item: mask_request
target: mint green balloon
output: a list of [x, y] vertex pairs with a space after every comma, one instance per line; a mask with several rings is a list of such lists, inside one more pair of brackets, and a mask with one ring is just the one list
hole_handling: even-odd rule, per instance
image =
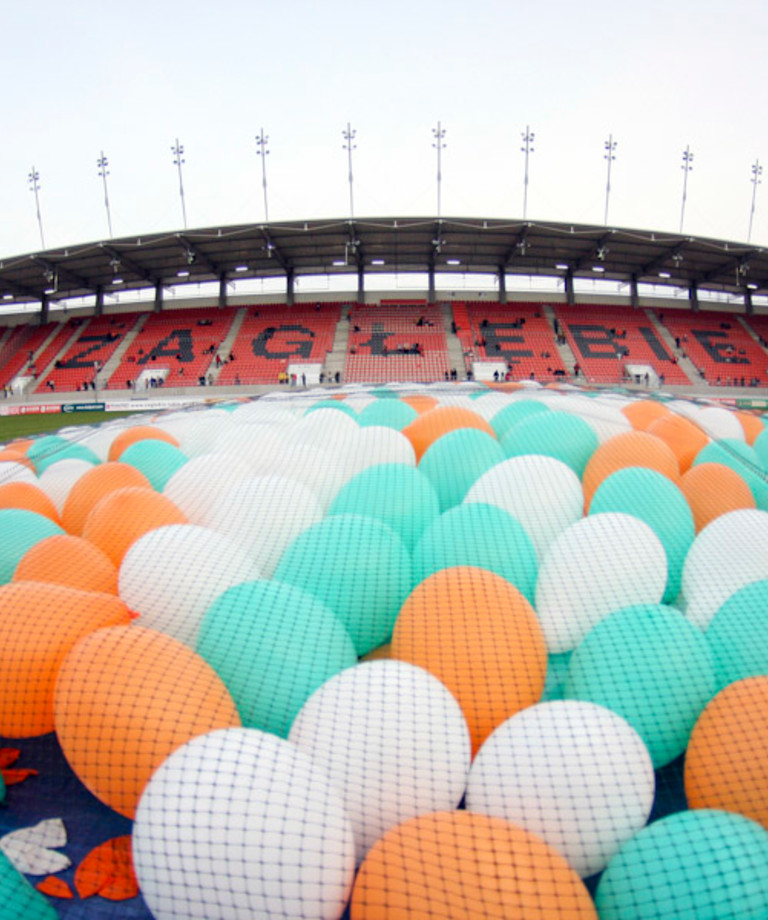
[[693, 466], [706, 462], [716, 462], [726, 465], [741, 475], [752, 491], [758, 508], [768, 512], [768, 483], [766, 479], [766, 469], [761, 461], [758, 453], [754, 448], [742, 441], [735, 439], [722, 439], [711, 442], [703, 447], [696, 456]]
[[654, 470], [642, 467], [628, 467], [611, 474], [600, 484], [593, 497], [589, 510], [590, 515], [603, 512], [622, 512], [632, 515], [648, 524], [660, 540], [666, 552], [668, 564], [668, 576], [663, 601], [671, 604], [677, 597], [680, 590], [683, 565], [687, 554], [695, 538], [695, 525], [690, 507], [682, 492], [670, 479]]
[[717, 690], [712, 656], [705, 636], [675, 608], [648, 604], [627, 607], [611, 614], [592, 629], [573, 653], [565, 686], [565, 698], [592, 702], [613, 710], [631, 724], [646, 743], [655, 768], [663, 767], [684, 752], [694, 723]]
[[428, 478], [417, 468], [399, 463], [385, 463], [369, 467], [359, 473], [343, 486], [332, 503], [327, 515], [348, 514], [366, 515], [381, 521], [393, 529], [403, 540], [408, 550], [412, 550], [425, 529], [439, 514], [440, 508], [437, 494]]
[[768, 917], [768, 831], [743, 815], [710, 809], [698, 809], [675, 813], [648, 825], [626, 842], [611, 860], [600, 879], [595, 896], [595, 904], [601, 920], [660, 920], [667, 918], [698, 920], [764, 920]]
[[305, 417], [314, 411], [321, 409], [333, 409], [344, 413], [357, 420], [358, 416], [356, 411], [350, 406], [340, 400], [328, 399], [322, 399], [308, 407], [304, 414]]
[[56, 920], [58, 913], [51, 903], [39, 892], [32, 885], [13, 865], [5, 854], [0, 849], [0, 920]]
[[440, 515], [425, 531], [413, 552], [413, 564], [414, 580], [417, 584], [437, 571], [457, 566], [471, 566], [487, 569], [511, 582], [532, 604], [534, 599], [538, 560], [532, 541], [522, 525], [505, 510], [483, 503], [471, 503], [458, 506]]
[[390, 636], [399, 610], [413, 586], [411, 559], [403, 541], [390, 527], [375, 518], [362, 515], [339, 514], [330, 516], [301, 533], [285, 550], [274, 574], [274, 579], [306, 590], [331, 608], [348, 630], [358, 655], [363, 655], [387, 641]]
[[517, 424], [524, 419], [537, 414], [550, 412], [547, 406], [535, 400], [522, 399], [513, 402], [498, 412], [491, 418], [489, 423], [500, 440]]
[[399, 399], [388, 397], [380, 398], [366, 406], [359, 414], [358, 421], [361, 426], [381, 426], [401, 430], [413, 421], [419, 415], [414, 408]]
[[[752, 446], [756, 453], [763, 467], [768, 469], [768, 429], [763, 430], [755, 440]], [[760, 420], [765, 424], [764, 418]]]
[[521, 420], [510, 429], [501, 440], [502, 447], [507, 458], [529, 454], [538, 454], [552, 457], [565, 463], [581, 478], [588, 461], [598, 446], [599, 440], [594, 428], [584, 419], [566, 412], [558, 411], [549, 411], [545, 413], [537, 413]]
[[294, 718], [305, 701], [320, 685], [340, 671], [357, 663], [357, 653], [348, 632], [333, 612], [317, 598], [301, 589], [274, 581], [259, 580], [237, 585], [223, 592], [205, 613], [195, 649], [216, 671], [230, 692], [237, 707], [244, 727], [257, 728], [286, 738]]
[[66, 532], [48, 517], [25, 509], [2, 509], [0, 513], [0, 585], [10, 582], [23, 555], [33, 546], [45, 538], [56, 535], [62, 535]]
[[142, 472], [156, 491], [162, 492], [166, 484], [176, 471], [188, 461], [188, 457], [176, 446], [167, 442], [148, 438], [133, 443], [120, 454], [120, 462], [127, 463]]
[[34, 441], [27, 451], [27, 458], [34, 464], [36, 472], [39, 476], [47, 467], [63, 459], [82, 459], [95, 465], [101, 462], [95, 453], [85, 446], [69, 440], [59, 435], [47, 435]]
[[469, 489], [480, 476], [492, 467], [506, 459], [501, 446], [498, 441], [485, 432], [477, 429], [464, 428], [449, 432], [433, 442], [423, 455], [419, 463], [419, 470], [430, 480], [438, 495], [441, 510], [444, 511], [461, 503]]
[[768, 580], [760, 580], [746, 585], [730, 596], [718, 610], [707, 628], [706, 636], [712, 651], [718, 690], [737, 680], [748, 677], [768, 674]]
[[556, 700], [562, 700], [564, 696], [565, 683], [573, 652], [573, 650], [548, 655], [547, 671], [545, 685], [542, 695], [541, 702]]

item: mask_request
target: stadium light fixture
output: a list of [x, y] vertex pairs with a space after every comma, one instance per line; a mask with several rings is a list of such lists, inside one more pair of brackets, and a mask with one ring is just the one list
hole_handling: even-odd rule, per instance
[[187, 220], [185, 204], [182, 169], [182, 165], [186, 162], [183, 157], [184, 147], [179, 142], [177, 137], [175, 143], [171, 148], [173, 155], [173, 164], [177, 167], [179, 182], [179, 191], [181, 203], [183, 222], [183, 226], [186, 231], [187, 228]]
[[663, 279], [670, 279], [672, 275], [668, 272], [664, 271], [660, 271], [658, 274], [659, 277]]
[[604, 158], [607, 162], [607, 175], [604, 219], [604, 223], [607, 227], [608, 221], [609, 202], [611, 187], [611, 169], [612, 163], [616, 158], [614, 152], [618, 143], [614, 141], [611, 133], [608, 140], [604, 142], [604, 147], [605, 151]]
[[40, 207], [39, 196], [40, 185], [39, 180], [39, 173], [33, 165], [28, 176], [28, 180], [30, 189], [34, 194], [36, 210], [36, 214], [39, 230], [41, 242], [41, 248], [45, 251], [45, 241]]
[[107, 178], [109, 174], [108, 168], [109, 164], [107, 157], [102, 150], [97, 161], [98, 175], [102, 179], [104, 195], [104, 201], [108, 225], [109, 238], [112, 239], [113, 235], [110, 208], [108, 193]]
[[568, 264], [562, 263], [557, 263], [554, 267], [558, 270], [565, 271], [569, 270], [570, 266]]
[[353, 183], [352, 152], [356, 147], [354, 141], [357, 131], [352, 129], [350, 123], [347, 123], [346, 130], [342, 132], [345, 143], [342, 148], [347, 151], [348, 157], [349, 202], [350, 218], [354, 218]]
[[14, 299], [14, 295], [10, 293], [7, 293], [3, 295], [3, 300], [10, 301]]
[[385, 260], [383, 259], [373, 259], [372, 261], [371, 259], [371, 264], [375, 266], [380, 266], [386, 264]]
[[234, 271], [240, 273], [248, 271], [249, 266], [245, 264], [235, 266]]
[[442, 151], [446, 146], [444, 140], [446, 132], [442, 127], [441, 122], [438, 120], [437, 127], [432, 129], [434, 140], [432, 146], [437, 150], [437, 216], [439, 220], [441, 216], [441, 205], [442, 159]]
[[523, 142], [521, 149], [525, 156], [524, 181], [523, 212], [523, 219], [527, 219], [528, 188], [529, 182], [529, 159], [530, 155], [534, 150], [533, 144], [535, 137], [535, 133], [530, 131], [529, 126], [526, 126], [525, 132], [521, 135]]
[[605, 267], [601, 265], [593, 265], [592, 267], [592, 271], [600, 273], [605, 272]]
[[760, 177], [764, 169], [759, 163], [757, 158], [751, 168], [752, 174], [751, 183], [753, 184], [747, 241], [751, 241], [752, 230], [756, 199], [756, 194], [757, 186], [762, 183]]
[[682, 234], [687, 194], [687, 187], [688, 175], [693, 167], [694, 154], [690, 151], [690, 147], [687, 146], [682, 156], [683, 162], [681, 167], [684, 172], [684, 176], [680, 222], [680, 231]]
[[190, 271], [185, 269], [177, 271], [177, 277], [187, 277], [190, 275]]
[[260, 130], [260, 135], [256, 137], [257, 151], [257, 155], [261, 158], [262, 170], [262, 182], [265, 222], [269, 223], [268, 210], [267, 187], [266, 161], [266, 157], [270, 152], [267, 146], [270, 137], [265, 136], [263, 126]]
[[448, 259], [446, 264], [453, 266], [457, 266], [461, 264], [461, 260], [459, 259]]

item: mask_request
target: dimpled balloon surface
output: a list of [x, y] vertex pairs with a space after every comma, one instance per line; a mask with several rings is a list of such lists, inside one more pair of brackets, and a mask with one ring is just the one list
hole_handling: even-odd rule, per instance
[[512, 428], [528, 417], [549, 411], [547, 406], [538, 401], [530, 399], [522, 399], [513, 402], [496, 412], [490, 419], [490, 423], [500, 441]]
[[71, 489], [83, 474], [94, 468], [93, 464], [80, 459], [64, 459], [49, 466], [40, 476], [38, 482], [39, 487], [51, 498], [61, 516], [65, 503]]
[[138, 799], [153, 772], [169, 754], [195, 736], [217, 729], [241, 725], [236, 706], [219, 676], [200, 656], [173, 638], [152, 630], [132, 625], [100, 629], [84, 637], [71, 648], [59, 671], [54, 698], [54, 724], [64, 755], [81, 782], [106, 805], [133, 819]]
[[188, 459], [178, 447], [171, 443], [152, 438], [148, 438], [136, 442], [125, 448], [120, 456], [121, 461], [135, 467], [144, 473], [152, 486], [157, 492], [162, 492], [165, 486], [174, 473], [186, 463]]
[[359, 870], [353, 890], [350, 915], [351, 920], [374, 920], [403, 916], [403, 905], [418, 905], [419, 917], [446, 920], [474, 920], [478, 918], [524, 918], [530, 920], [597, 920], [597, 913], [588, 891], [567, 860], [537, 836], [503, 819], [458, 810], [435, 812], [406, 821], [389, 831], [374, 845]]
[[82, 590], [118, 594], [118, 574], [116, 566], [102, 550], [83, 538], [65, 534], [57, 534], [41, 541], [29, 549], [21, 559], [15, 571], [12, 581], [36, 581], [60, 584]]
[[344, 671], [322, 685], [304, 704], [291, 727], [289, 740], [303, 750], [327, 775], [341, 795], [353, 827], [358, 864], [372, 846], [388, 829], [419, 814], [457, 807], [464, 794], [470, 762], [470, 736], [461, 708], [446, 687], [430, 673], [404, 662], [391, 660], [369, 662]]
[[329, 510], [329, 515], [346, 514], [366, 515], [381, 521], [391, 527], [402, 539], [407, 549], [411, 551], [426, 527], [439, 515], [440, 507], [437, 494], [430, 481], [419, 469], [402, 464], [381, 464], [369, 468], [359, 473], [340, 489]]
[[472, 566], [487, 569], [501, 576], [517, 587], [529, 601], [533, 603], [538, 562], [533, 543], [523, 527], [516, 519], [500, 508], [482, 503], [462, 504], [443, 513], [427, 527], [413, 551], [413, 571], [416, 584], [440, 570], [457, 566]]
[[697, 920], [738, 920], [742, 918], [763, 918], [766, 914], [765, 892], [768, 888], [768, 834], [763, 828], [739, 815], [713, 810], [678, 812], [651, 824], [626, 843], [611, 862], [600, 880], [594, 900], [601, 920], [656, 920], [669, 917], [689, 918]]
[[276, 569], [274, 578], [308, 591], [329, 606], [349, 631], [359, 656], [388, 640], [401, 605], [412, 588], [412, 567], [409, 553], [401, 538], [387, 525], [373, 518], [361, 515], [339, 514], [327, 518], [303, 532], [287, 547]]
[[322, 770], [292, 744], [258, 730], [241, 728], [210, 732], [180, 747], [161, 765], [148, 784], [139, 804], [133, 835], [133, 858], [143, 897], [156, 920], [209, 920], [214, 917], [242, 920], [253, 918], [339, 920], [349, 898], [355, 868], [353, 831], [338, 794]]
[[655, 780], [651, 759], [641, 738], [626, 721], [608, 709], [591, 703], [568, 700], [535, 704], [502, 723], [485, 742], [471, 766], [465, 804], [468, 810], [504, 818], [536, 834], [561, 853], [583, 878], [602, 870], [624, 842], [645, 825], [653, 805]]
[[61, 527], [49, 518], [32, 511], [14, 508], [0, 510], [0, 585], [10, 581], [20, 560], [29, 549], [42, 540], [64, 532]]
[[638, 518], [619, 512], [604, 512], [581, 519], [560, 534], [549, 549], [540, 565], [536, 587], [535, 606], [550, 653], [560, 653], [576, 648], [590, 629], [615, 610], [632, 604], [661, 602], [667, 582], [667, 562], [664, 547], [652, 529]]
[[364, 408], [359, 414], [358, 421], [361, 426], [382, 426], [401, 430], [414, 421], [418, 414], [414, 408], [395, 398], [379, 398]]
[[465, 498], [465, 503], [481, 502], [499, 507], [515, 517], [523, 526], [531, 538], [540, 560], [559, 533], [581, 518], [583, 507], [583, 492], [578, 477], [567, 465], [553, 458], [535, 455], [512, 458], [501, 462], [482, 475], [469, 490]]
[[261, 729], [285, 737], [297, 712], [313, 691], [338, 672], [357, 663], [356, 650], [348, 633], [331, 609], [306, 591], [274, 581], [252, 581], [231, 588], [220, 595], [213, 603], [203, 619], [197, 643], [197, 651], [217, 672], [229, 690], [237, 706], [244, 726]]
[[473, 428], [484, 432], [495, 439], [496, 436], [492, 428], [481, 416], [472, 410], [461, 406], [444, 405], [430, 410], [421, 415], [402, 431], [412, 443], [418, 460], [422, 457], [426, 450], [439, 438], [451, 431], [463, 428]]
[[109, 447], [108, 456], [108, 461], [115, 461], [120, 460], [123, 453], [130, 446], [144, 440], [149, 439], [164, 442], [178, 447], [178, 441], [171, 435], [157, 427], [145, 425], [136, 425], [121, 432], [116, 436]]
[[704, 636], [674, 608], [648, 604], [627, 607], [612, 614], [594, 627], [572, 655], [565, 687], [565, 697], [593, 702], [608, 708], [625, 718], [639, 734], [648, 748], [655, 768], [662, 767], [683, 753], [695, 722], [715, 692], [715, 678], [711, 652]]
[[124, 603], [113, 595], [82, 591], [60, 585], [37, 582], [18, 582], [0, 586], [0, 734], [14, 738], [30, 737], [52, 732], [54, 725], [54, 689], [62, 663], [70, 650], [83, 637], [104, 627], [126, 624], [131, 620], [130, 612]]
[[754, 496], [757, 507], [768, 512], [768, 486], [765, 469], [756, 450], [742, 440], [731, 438], [711, 442], [700, 450], [695, 459], [694, 465], [707, 462], [713, 462], [720, 463], [731, 468], [741, 476], [750, 488]]
[[646, 429], [650, 433], [662, 439], [670, 448], [678, 459], [679, 466], [682, 473], [686, 472], [691, 466], [697, 454], [709, 441], [709, 437], [705, 431], [692, 420], [682, 415], [676, 415], [670, 412], [655, 421]]
[[666, 477], [655, 471], [639, 467], [631, 467], [618, 471], [605, 479], [596, 491], [590, 506], [590, 514], [605, 512], [621, 512], [634, 516], [649, 525], [661, 542], [667, 554], [668, 577], [663, 599], [668, 604], [677, 598], [680, 588], [684, 560], [695, 536], [694, 522], [690, 507], [680, 489]]
[[80, 477], [72, 486], [65, 501], [62, 513], [62, 522], [66, 531], [77, 536], [82, 536], [86, 520], [92, 509], [106, 496], [119, 489], [133, 487], [142, 487], [151, 488], [150, 482], [144, 474], [130, 465], [118, 462], [107, 462], [94, 467]]
[[512, 457], [527, 454], [538, 454], [553, 457], [567, 464], [581, 478], [588, 461], [598, 446], [598, 436], [588, 422], [578, 416], [561, 411], [551, 411], [524, 419], [514, 426], [502, 439], [502, 446], [506, 457]]
[[766, 766], [768, 762], [768, 674], [742, 679], [728, 685], [714, 697], [695, 724], [686, 754], [684, 779], [686, 796], [690, 808], [714, 808], [739, 813], [768, 829], [768, 800], [766, 796]]
[[0, 484], [0, 509], [16, 508], [34, 512], [48, 518], [58, 525], [61, 525], [59, 513], [51, 498], [37, 485], [25, 482], [12, 482]]
[[253, 475], [252, 470], [246, 460], [223, 454], [213, 453], [191, 459], [177, 470], [166, 483], [162, 494], [171, 501], [184, 513], [191, 523], [206, 525], [207, 517], [217, 505], [222, 495], [236, 483]]
[[409, 596], [398, 616], [392, 640], [392, 657], [422, 667], [440, 679], [458, 700], [469, 726], [474, 752], [496, 726], [519, 710], [541, 699], [546, 673], [546, 645], [535, 611], [519, 590], [495, 573], [473, 567], [455, 567], [437, 572], [420, 583]]
[[0, 909], [0, 916], [5, 920], [49, 920], [55, 920], [59, 916], [55, 907], [39, 892], [32, 885], [14, 866], [2, 850], [0, 850], [0, 898], [2, 902]]
[[211, 529], [189, 524], [163, 526], [144, 534], [128, 549], [119, 570], [119, 593], [126, 604], [141, 616], [141, 625], [165, 633], [194, 648], [200, 624], [206, 611], [219, 595], [231, 586], [260, 577], [256, 562], [228, 537]]
[[474, 429], [460, 429], [442, 436], [429, 447], [421, 458], [419, 469], [430, 481], [436, 490], [440, 503], [440, 509], [444, 511], [461, 503], [469, 489], [482, 474], [505, 458], [504, 451], [496, 439], [481, 431]]
[[703, 462], [693, 467], [684, 473], [681, 480], [680, 488], [688, 503], [693, 515], [696, 533], [700, 533], [707, 525], [720, 516], [731, 511], [757, 507], [752, 491], [742, 477], [735, 471], [723, 464], [711, 462]]
[[768, 620], [768, 580], [763, 579], [746, 585], [732, 594], [717, 611], [707, 630], [706, 635], [712, 650], [718, 686], [719, 690], [737, 680], [748, 677], [768, 674], [768, 630], [765, 625]]

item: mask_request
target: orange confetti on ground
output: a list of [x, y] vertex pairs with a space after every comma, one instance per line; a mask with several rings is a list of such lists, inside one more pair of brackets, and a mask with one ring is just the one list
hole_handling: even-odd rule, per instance
[[130, 835], [124, 835], [106, 841], [90, 851], [77, 868], [75, 875], [75, 886], [82, 899], [97, 894], [110, 900], [124, 900], [137, 896], [139, 889], [133, 866]]
[[4, 769], [0, 771], [6, 786], [9, 786], [21, 783], [31, 776], [35, 776], [39, 775], [37, 770], [29, 768], [24, 768], [22, 769]]
[[59, 898], [68, 899], [73, 899], [74, 895], [67, 882], [62, 879], [49, 875], [35, 886], [37, 890], [46, 895]]
[[2, 769], [10, 766], [20, 757], [20, 750], [13, 748], [0, 748], [0, 769]]

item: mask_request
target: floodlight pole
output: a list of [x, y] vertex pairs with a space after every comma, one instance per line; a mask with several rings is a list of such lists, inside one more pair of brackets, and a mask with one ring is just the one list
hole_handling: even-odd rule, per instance
[[523, 220], [527, 218], [528, 191], [529, 179], [529, 159], [530, 155], [534, 150], [533, 144], [535, 137], [535, 133], [531, 132], [527, 124], [525, 132], [521, 135], [523, 142], [521, 149], [525, 156], [524, 181], [523, 214]]
[[108, 167], [109, 165], [107, 156], [101, 150], [99, 159], [97, 160], [98, 174], [102, 179], [104, 194], [104, 201], [108, 225], [109, 239], [113, 238], [113, 234], [109, 201], [108, 194], [107, 177], [109, 174]]
[[348, 170], [349, 196], [350, 218], [354, 218], [353, 193], [353, 182], [352, 151], [357, 148], [353, 142], [357, 132], [351, 128], [350, 123], [347, 123], [346, 130], [341, 133], [345, 141], [343, 148], [348, 154]]
[[269, 223], [268, 210], [267, 187], [266, 157], [270, 152], [267, 146], [270, 137], [265, 136], [263, 128], [260, 128], [260, 135], [256, 137], [257, 151], [257, 155], [261, 158], [262, 168], [262, 184], [264, 205], [265, 223]]
[[754, 212], [755, 212], [756, 196], [757, 186], [762, 183], [760, 177], [764, 168], [759, 164], [759, 159], [756, 159], [751, 168], [752, 174], [751, 182], [753, 185], [747, 242], [751, 241]]
[[173, 163], [178, 168], [179, 186], [179, 191], [181, 203], [183, 220], [183, 226], [186, 231], [187, 228], [187, 221], [184, 194], [182, 170], [182, 166], [185, 161], [183, 157], [184, 148], [179, 142], [177, 137], [174, 144], [171, 149], [174, 156]]
[[682, 234], [684, 219], [685, 209], [687, 194], [687, 186], [688, 174], [693, 168], [692, 164], [695, 155], [690, 151], [688, 144], [682, 156], [683, 161], [682, 168], [684, 172], [684, 176], [681, 211], [680, 224], [680, 231]]
[[45, 250], [45, 244], [39, 197], [40, 184], [39, 183], [39, 173], [33, 165], [28, 176], [28, 181], [30, 186], [30, 190], [34, 193], [36, 210], [36, 215], [39, 228], [42, 249]]
[[604, 223], [607, 227], [608, 221], [609, 202], [611, 187], [611, 169], [612, 163], [616, 158], [614, 152], [618, 144], [613, 139], [612, 134], [610, 134], [608, 140], [604, 142], [604, 148], [606, 152], [603, 157], [607, 162], [607, 175], [604, 220]]
[[437, 152], [437, 214], [438, 220], [441, 216], [441, 191], [442, 171], [441, 167], [442, 159], [441, 157], [442, 151], [445, 147], [444, 139], [446, 132], [442, 127], [441, 122], [438, 120], [437, 127], [432, 129], [434, 139], [433, 146]]

